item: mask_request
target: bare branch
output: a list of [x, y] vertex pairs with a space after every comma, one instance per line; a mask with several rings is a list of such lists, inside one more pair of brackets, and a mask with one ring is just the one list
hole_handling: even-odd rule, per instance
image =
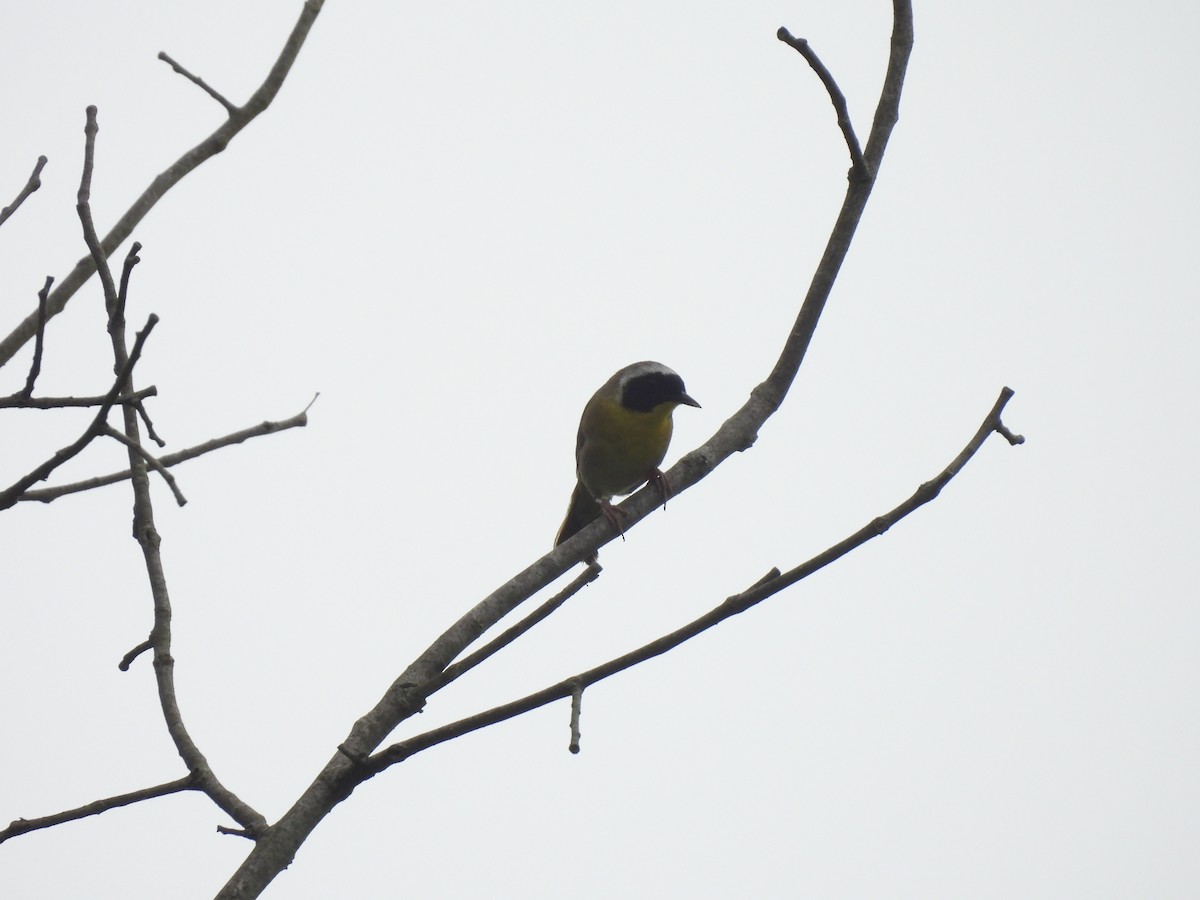
[[141, 354], [145, 342], [159, 318], [151, 313], [143, 330], [138, 333], [134, 346], [125, 365], [118, 374], [113, 386], [90, 425], [76, 441], [58, 451], [47, 461], [0, 493], [0, 511], [13, 506], [31, 485], [45, 479], [57, 468], [75, 456], [100, 434], [105, 424], [109, 411], [116, 402]]
[[[17, 394], [0, 398], [0, 409], [11, 408], [19, 408], [45, 410], [51, 409], [91, 407], [100, 405], [105, 402], [107, 395], [88, 397], [51, 397], [29, 398]], [[116, 403], [123, 404], [142, 400], [149, 397], [157, 396], [157, 386], [150, 386], [139, 390], [131, 394], [126, 394], [117, 398]]]
[[38, 158], [33, 170], [26, 183], [12, 204], [0, 210], [0, 226], [4, 223], [31, 194], [41, 187], [40, 173], [49, 160], [43, 155]]
[[862, 153], [860, 145], [851, 122], [846, 99], [831, 73], [821, 61], [806, 39], [794, 37], [785, 26], [777, 31], [777, 38], [797, 50], [806, 60], [825, 86], [837, 114], [838, 124], [844, 135], [852, 160], [852, 177], [861, 180], [868, 180], [872, 177]]
[[26, 383], [22, 391], [17, 395], [26, 398], [31, 397], [37, 378], [41, 371], [44, 343], [44, 336], [46, 321], [46, 307], [48, 294], [53, 282], [53, 276], [47, 276], [44, 286], [38, 293], [38, 320], [34, 353]]
[[560, 592], [545, 602], [526, 617], [485, 645], [458, 662], [452, 664], [436, 677], [423, 686], [424, 697], [430, 696], [514, 641], [552, 613], [584, 587], [597, 579], [603, 570], [599, 565], [589, 565]]
[[[219, 900], [241, 900], [257, 896], [293, 858], [298, 848], [329, 811], [370, 773], [360, 762], [400, 724], [425, 705], [421, 686], [431, 682], [470, 644], [523, 601], [614, 538], [611, 527], [599, 519], [519, 573], [462, 616], [399, 675], [373, 709], [356, 721], [336, 752], [301, 797], [259, 842], [218, 895]], [[873, 179], [850, 179], [844, 202], [791, 333], [769, 378], [753, 390], [749, 399], [703, 446], [689, 453], [666, 475], [676, 494], [690, 487], [735, 452], [751, 447], [761, 426], [782, 403], [800, 366], [873, 187]], [[877, 173], [898, 113], [899, 102], [912, 44], [911, 0], [893, 0], [894, 18], [889, 63], [864, 157], [870, 172]], [[647, 487], [620, 505], [627, 531], [658, 504], [658, 491]]]
[[97, 109], [95, 105], [89, 105], [86, 109], [85, 140], [84, 161], [80, 186], [77, 197], [77, 211], [83, 228], [85, 241], [92, 255], [93, 265], [98, 268], [105, 298], [106, 308], [110, 321], [110, 331], [112, 317], [117, 314], [118, 295], [111, 271], [107, 264], [107, 255], [97, 235], [92, 219], [90, 207], [90, 190], [94, 166], [95, 140], [98, 132]]
[[164, 52], [159, 52], [158, 58], [171, 66], [174, 71], [198, 86], [225, 108], [228, 114], [232, 117], [238, 112], [238, 108], [203, 80], [186, 69]]
[[[907, 500], [888, 512], [872, 520], [853, 534], [804, 563], [782, 574], [774, 570], [746, 591], [730, 597], [709, 612], [678, 629], [617, 658], [527, 696], [394, 744], [361, 762], [361, 768], [373, 775], [430, 747], [511, 718], [568, 696], [577, 697], [584, 688], [663, 654], [727, 619], [743, 612], [839, 559], [867, 541], [884, 533], [895, 524], [935, 498], [972, 458], [990, 434], [1007, 432], [1001, 418], [1004, 407], [1014, 392], [1006, 386], [980, 426], [962, 451], [936, 477], [921, 485]], [[577, 714], [573, 713], [573, 734], [577, 724]]]
[[180, 507], [186, 505], [187, 501], [179, 488], [173, 475], [167, 470], [163, 464], [139, 444], [133, 441], [124, 434], [106, 424], [103, 430], [104, 434], [117, 440], [136, 453], [152, 468], [159, 473], [169, 487]]
[[580, 728], [581, 706], [584, 687], [580, 682], [576, 681], [572, 688], [571, 695], [572, 701], [570, 723], [571, 737], [568, 750], [575, 755], [580, 752], [581, 733]]
[[[150, 634], [154, 655], [154, 670], [160, 705], [168, 733], [196, 786], [251, 834], [259, 834], [267, 828], [265, 818], [224, 785], [217, 777], [188, 732], [178, 703], [174, 678], [174, 659], [171, 654], [171, 604], [160, 551], [161, 538], [156, 529], [145, 456], [141, 446], [137, 411], [132, 404], [125, 404], [122, 409], [133, 493], [133, 535], [142, 551], [153, 599], [154, 624]], [[125, 370], [129, 365], [130, 355], [127, 350], [124, 301], [130, 273], [137, 262], [138, 245], [134, 245], [127, 257], [119, 293], [114, 282], [103, 245], [97, 238], [92, 222], [89, 198], [94, 156], [95, 136], [98, 130], [95, 106], [89, 106], [87, 117], [84, 169], [77, 206], [85, 237], [103, 285], [115, 368]]]
[[6, 828], [0, 831], [0, 843], [23, 834], [96, 815], [117, 808], [146, 800], [196, 788], [191, 775], [159, 785], [95, 801], [77, 808], [48, 816], [31, 819], [20, 818], [14, 821]]
[[125, 313], [129, 282], [133, 268], [141, 261], [139, 254], [142, 248], [140, 242], [134, 241], [129, 250], [123, 265], [120, 285], [118, 290], [114, 315], [123, 320]]
[[[225, 148], [234, 137], [270, 105], [286, 78], [325, 0], [306, 0], [298, 20], [269, 74], [247, 102], [205, 139], [182, 155], [176, 162], [156, 177], [106, 235], [101, 244], [105, 254], [112, 254], [130, 235], [134, 228], [168, 191], [193, 170]], [[94, 255], [90, 254], [80, 260], [49, 296], [47, 308], [48, 318], [52, 318], [63, 310], [70, 299], [95, 271]], [[34, 334], [36, 329], [36, 314], [31, 314], [0, 342], [0, 366], [4, 366]]]
[[123, 656], [118, 666], [120, 671], [127, 671], [136, 659], [145, 652], [153, 648], [153, 641], [148, 639], [137, 645]]
[[[293, 417], [279, 421], [265, 421], [255, 426], [238, 431], [220, 438], [216, 438], [183, 450], [160, 456], [158, 462], [167, 468], [225, 447], [243, 442], [249, 439], [297, 427], [304, 427], [307, 423], [307, 413], [303, 412]], [[60, 486], [27, 491], [18, 497], [18, 501], [34, 501], [48, 503], [60, 497], [124, 481], [132, 477], [132, 469], [122, 471]]]

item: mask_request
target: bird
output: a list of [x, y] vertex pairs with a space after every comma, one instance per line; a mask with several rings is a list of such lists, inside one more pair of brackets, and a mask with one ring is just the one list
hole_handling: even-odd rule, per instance
[[[581, 416], [576, 443], [576, 482], [565, 518], [555, 538], [555, 548], [603, 514], [623, 537], [619, 511], [611, 505], [612, 498], [629, 494], [648, 481], [654, 481], [662, 492], [664, 507], [670, 492], [669, 483], [658, 467], [666, 455], [673, 429], [672, 412], [681, 405], [699, 408], [700, 404], [686, 392], [683, 380], [675, 371], [658, 362], [642, 361], [620, 369], [598, 389], [586, 405]], [[587, 562], [595, 563], [594, 553]]]

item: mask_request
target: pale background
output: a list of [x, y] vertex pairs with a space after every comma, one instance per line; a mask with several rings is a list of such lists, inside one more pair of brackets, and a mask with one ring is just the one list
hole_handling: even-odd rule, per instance
[[[945, 897], [1188, 897], [1200, 892], [1200, 725], [1196, 562], [1196, 408], [1197, 6], [1184, 3], [917, 3], [916, 42], [901, 114], [875, 193], [796, 386], [755, 446], [602, 552], [605, 575], [527, 639], [435, 699], [406, 735], [539, 688], [670, 631], [777, 566], [792, 567], [898, 503], [958, 453], [1006, 383], [1017, 391], [1005, 420], [1029, 440], [1017, 449], [994, 437], [937, 501], [841, 563], [669, 655], [586, 692], [581, 756], [568, 754], [568, 706], [562, 703], [422, 755], [367, 784], [325, 821], [267, 893], [270, 898]], [[571, 490], [575, 425], [585, 399], [619, 365], [650, 357], [677, 368], [704, 409], [679, 411], [671, 460], [708, 437], [770, 370], [842, 198], [848, 158], [824, 89], [776, 28], [807, 37], [839, 79], [865, 141], [888, 51], [889, 2], [346, 3], [330, 0], [273, 108], [162, 201], [134, 234], [145, 246], [131, 294], [130, 325], [161, 315], [136, 380], [160, 388], [150, 410], [172, 449], [300, 410], [320, 390], [309, 426], [178, 467], [186, 508], [155, 487], [174, 608], [178, 690], [188, 725], [221, 779], [274, 821], [403, 666], [460, 613], [548, 548]], [[85, 251], [74, 210], [87, 103], [101, 110], [93, 211], [103, 232], [152, 178], [221, 121], [220, 107], [154, 57], [163, 49], [239, 102], [260, 83], [299, 12], [299, 0], [7, 4], [0, 16], [0, 202], [10, 203], [40, 153], [49, 156], [43, 187], [0, 231], [4, 334], [31, 309], [46, 274], [61, 278]], [[38, 816], [184, 774], [161, 724], [147, 657], [122, 675], [115, 663], [149, 631], [151, 607], [124, 486], [1, 515], [0, 820]], [[214, 830], [231, 822], [200, 795], [176, 795], [0, 845], [0, 897], [209, 898], [250, 848]], [[98, 283], [91, 281], [50, 329], [41, 392], [99, 393], [112, 378]], [[87, 414], [0, 415], [5, 481], [75, 437]], [[60, 481], [121, 467], [122, 449], [93, 447]], [[22, 386], [29, 350], [0, 373], [0, 392]]]

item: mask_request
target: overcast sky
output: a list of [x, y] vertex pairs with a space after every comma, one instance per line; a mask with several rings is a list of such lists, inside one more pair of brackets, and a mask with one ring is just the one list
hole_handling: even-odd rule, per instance
[[[1196, 563], [1197, 455], [1197, 7], [1184, 3], [1018, 3], [917, 3], [915, 47], [897, 128], [861, 227], [794, 389], [755, 445], [600, 553], [604, 575], [523, 641], [438, 696], [397, 734], [409, 735], [551, 684], [680, 626], [776, 567], [795, 566], [894, 506], [951, 462], [1007, 384], [1017, 391], [1004, 420], [1028, 442], [1014, 449], [995, 436], [935, 502], [833, 567], [661, 659], [590, 689], [583, 700], [583, 753], [568, 754], [568, 705], [561, 703], [420, 755], [363, 786], [326, 820], [265, 895], [273, 898], [1190, 897], [1200, 883], [1200, 677]], [[675, 367], [704, 408], [679, 410], [669, 462], [709, 437], [768, 373], [795, 316], [843, 195], [848, 157], [824, 88], [776, 29], [807, 37], [840, 82], [864, 141], [887, 59], [891, 6], [887, 2], [346, 3], [330, 0], [274, 106], [158, 204], [133, 235], [145, 246], [131, 289], [130, 326], [161, 316], [135, 380], [159, 388], [149, 410], [171, 450], [300, 410], [320, 391], [308, 425], [178, 467], [186, 508], [154, 485], [174, 618], [177, 685], [186, 722], [220, 778], [274, 822], [406, 664], [463, 612], [549, 548], [572, 488], [575, 429], [584, 401], [619, 366], [649, 358]], [[104, 232], [152, 178], [221, 122], [222, 108], [154, 57], [162, 49], [239, 103], [262, 81], [299, 13], [300, 0], [178, 2], [10, 2], [0, 16], [0, 203], [11, 203], [40, 153], [49, 157], [41, 189], [0, 229], [1, 337], [32, 309], [46, 274], [62, 278], [85, 252], [75, 210], [87, 104], [100, 108], [93, 214]], [[0, 821], [40, 816], [185, 774], [163, 727], [147, 656], [121, 674], [116, 662], [149, 632], [153, 612], [124, 485], [1, 514]], [[0, 897], [211, 897], [249, 851], [215, 827], [234, 824], [201, 795], [175, 795], [0, 845]], [[99, 286], [91, 281], [49, 329], [41, 393], [101, 393], [112, 378]], [[4, 485], [77, 436], [88, 414], [1, 414]], [[95, 446], [55, 477], [62, 482], [122, 467], [123, 449]], [[30, 350], [0, 372], [0, 394], [23, 386]]]

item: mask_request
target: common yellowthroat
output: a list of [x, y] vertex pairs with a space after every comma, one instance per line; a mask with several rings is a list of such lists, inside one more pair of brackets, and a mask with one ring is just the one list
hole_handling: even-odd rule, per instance
[[618, 512], [609, 503], [613, 497], [631, 493], [647, 481], [655, 481], [663, 494], [664, 506], [670, 488], [658, 467], [666, 454], [672, 434], [672, 413], [678, 405], [700, 407], [699, 403], [687, 394], [681, 376], [658, 362], [642, 361], [618, 370], [592, 397], [583, 410], [577, 437], [576, 456], [577, 480], [565, 519], [555, 539], [557, 547], [602, 514], [621, 532]]

